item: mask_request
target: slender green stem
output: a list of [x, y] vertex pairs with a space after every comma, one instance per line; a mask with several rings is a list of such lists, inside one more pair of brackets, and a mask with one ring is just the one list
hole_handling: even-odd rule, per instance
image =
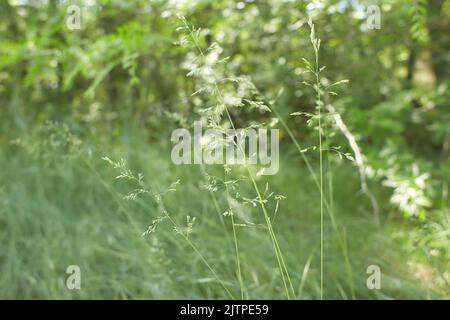
[[243, 301], [244, 297], [244, 287], [241, 269], [239, 250], [238, 242], [237, 238], [236, 229], [234, 218], [234, 213], [230, 200], [230, 196], [229, 189], [227, 181], [227, 175], [225, 170], [225, 181], [224, 179], [227, 195], [227, 200], [231, 217], [232, 228], [233, 234], [233, 238], [234, 242], [236, 259], [237, 275], [239, 282], [241, 298]]
[[236, 232], [236, 230], [233, 213], [232, 215], [231, 213], [231, 218], [233, 234], [235, 247], [236, 260], [237, 270], [237, 274], [239, 282], [240, 288], [241, 298], [243, 301], [244, 297], [244, 286], [240, 262], [239, 250]]
[[323, 292], [324, 258], [324, 203], [323, 180], [323, 161], [322, 138], [322, 119], [321, 111], [322, 107], [321, 94], [320, 82], [319, 73], [319, 52], [317, 47], [315, 45], [314, 49], [315, 53], [316, 72], [315, 70], [316, 82], [317, 105], [318, 119], [319, 145], [319, 161], [320, 179], [319, 177], [320, 185], [320, 297], [323, 301]]

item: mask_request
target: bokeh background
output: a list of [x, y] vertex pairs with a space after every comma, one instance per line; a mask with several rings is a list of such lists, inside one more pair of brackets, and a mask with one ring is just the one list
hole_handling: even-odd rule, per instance
[[[213, 176], [223, 176], [223, 167], [207, 167], [208, 177], [200, 166], [175, 166], [170, 160], [172, 130], [182, 127], [191, 128], [194, 121], [204, 116], [202, 110], [215, 102], [206, 91], [193, 95], [207, 80], [201, 75], [187, 76], [197, 61], [199, 52], [188, 40], [181, 16], [200, 31], [194, 33], [200, 47], [206, 49], [216, 79], [246, 76], [255, 85], [251, 91], [224, 85], [223, 94], [268, 103], [274, 112], [263, 112], [246, 103], [230, 109], [232, 118], [239, 127], [261, 124], [280, 129], [280, 170], [276, 176], [256, 178], [260, 189], [280, 196], [267, 203], [271, 215], [276, 212], [273, 224], [298, 299], [320, 299], [320, 194], [311, 172], [318, 173], [317, 124], [306, 116], [317, 111], [314, 92], [301, 82], [310, 80], [303, 58], [314, 61], [307, 18], [314, 20], [317, 37], [321, 39], [320, 64], [327, 67], [321, 75], [323, 87], [346, 78], [349, 82], [332, 88], [337, 93], [324, 101], [338, 113], [359, 146], [365, 165], [357, 167], [349, 140], [335, 124], [331, 115], [324, 119], [326, 145], [337, 150], [325, 152], [325, 193], [330, 205], [324, 216], [324, 299], [448, 299], [450, 295], [449, 251], [450, 111], [450, 0], [391, 0], [375, 1], [329, 0], [318, 1], [248, 0], [115, 0], [63, 1], [1, 0], [0, 11], [0, 297], [24, 299], [192, 299], [229, 297], [201, 258], [167, 220], [155, 223], [162, 211], [154, 197], [141, 193], [132, 201], [123, 198], [136, 188], [135, 181], [115, 178], [118, 171], [101, 157], [125, 161], [134, 174], [142, 173], [145, 182], [164, 197], [164, 203], [174, 220], [189, 234], [189, 238], [236, 298], [240, 296], [231, 223], [226, 211], [230, 199]], [[252, 204], [252, 183], [237, 178], [236, 192], [251, 200], [236, 202], [233, 217], [239, 245], [244, 298], [265, 299], [285, 299], [285, 293], [261, 210]], [[69, 264], [81, 267], [81, 290], [69, 290], [65, 284]], [[382, 273], [381, 290], [370, 290], [366, 285], [368, 265], [378, 265]], [[381, 29], [367, 29], [367, 6], [378, 5], [381, 13]], [[69, 29], [67, 22], [69, 5], [80, 7], [80, 29]], [[361, 172], [367, 181], [370, 196], [361, 186]], [[233, 177], [241, 177], [240, 168], [231, 168]], [[292, 138], [307, 151], [300, 154]], [[187, 216], [196, 218], [192, 229]], [[305, 112], [305, 116], [289, 116], [295, 112]], [[156, 230], [142, 235], [152, 224]]]

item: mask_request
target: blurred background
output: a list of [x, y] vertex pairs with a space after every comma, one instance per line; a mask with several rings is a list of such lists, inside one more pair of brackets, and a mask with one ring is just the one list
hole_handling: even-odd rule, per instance
[[[260, 208], [252, 202], [252, 183], [240, 180], [233, 190], [241, 195], [232, 223], [226, 211], [230, 200], [214, 175], [223, 176], [223, 168], [194, 166], [175, 166], [170, 159], [172, 130], [182, 127], [191, 128], [194, 121], [204, 116], [204, 109], [214, 103], [209, 93], [201, 92], [206, 76], [195, 72], [200, 48], [205, 50], [215, 80], [245, 77], [246, 81], [220, 87], [225, 96], [238, 97], [239, 103], [229, 110], [238, 128], [260, 124], [280, 129], [280, 171], [274, 176], [256, 178], [260, 190], [278, 195], [266, 206], [277, 216], [272, 221], [298, 299], [319, 299], [320, 295], [320, 193], [315, 182], [319, 169], [318, 137], [317, 124], [307, 115], [316, 113], [315, 92], [301, 82], [310, 80], [303, 59], [314, 61], [307, 18], [314, 20], [316, 36], [321, 39], [320, 66], [325, 66], [320, 81], [324, 87], [346, 78], [350, 81], [334, 87], [335, 94], [324, 99], [328, 111], [333, 110], [324, 120], [326, 146], [336, 151], [325, 152], [325, 185], [327, 204], [324, 220], [324, 299], [450, 299], [449, 241], [450, 123], [450, 1], [436, 0], [337, 1], [229, 0], [90, 0], [82, 1], [34, 0], [1, 0], [0, 13], [0, 299], [177, 299], [228, 298], [218, 277], [235, 297], [259, 299], [285, 299], [286, 295]], [[119, 172], [101, 157], [124, 161], [133, 174], [142, 173], [146, 183], [163, 196], [165, 205], [176, 223], [185, 227], [190, 243], [166, 220], [158, 221], [162, 210], [155, 199], [144, 194], [126, 198], [137, 186], [131, 179], [115, 179]], [[81, 272], [81, 290], [69, 290], [66, 286], [68, 265], [79, 265]], [[366, 286], [369, 265], [380, 266], [382, 288], [371, 290]], [[375, 4], [380, 12], [380, 26], [373, 28], [367, 8]], [[237, 277], [233, 228], [238, 238], [242, 285]], [[270, 105], [272, 112], [263, 112], [247, 101], [257, 101]], [[193, 43], [182, 17], [196, 29]], [[349, 140], [356, 142], [363, 162], [352, 161], [357, 155]], [[346, 130], [336, 124], [334, 115], [339, 114]], [[239, 168], [232, 168], [231, 176], [240, 178]], [[218, 276], [213, 274], [201, 257], [207, 260]], [[306, 116], [290, 116], [295, 112], [304, 112]], [[201, 256], [189, 244], [194, 243]]]

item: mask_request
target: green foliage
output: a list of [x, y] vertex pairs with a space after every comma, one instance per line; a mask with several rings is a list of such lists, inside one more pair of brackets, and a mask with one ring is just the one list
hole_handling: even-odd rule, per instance
[[426, 25], [427, 21], [427, 0], [414, 0], [412, 5], [410, 8], [410, 12], [412, 23], [410, 30], [411, 35], [413, 39], [419, 42], [423, 43], [429, 41]]
[[[381, 29], [366, 29], [366, 1], [182, 1], [139, 0], [51, 1], [1, 1], [0, 11], [0, 241], [0, 298], [338, 298], [448, 298], [450, 277], [448, 270], [449, 253], [450, 109], [450, 66], [450, 1], [402, 0], [380, 1]], [[215, 129], [271, 127], [280, 129], [280, 173], [266, 179], [256, 174], [260, 168], [228, 166], [197, 167], [175, 166], [170, 161], [170, 133], [177, 127], [189, 128], [199, 118]], [[64, 287], [65, 267], [79, 262], [85, 278], [80, 292], [71, 292]], [[371, 291], [365, 285], [367, 265], [378, 264], [383, 271], [383, 290]], [[67, 8], [71, 3], [81, 7], [81, 30], [72, 30], [66, 25]], [[372, 223], [375, 210], [381, 224]]]

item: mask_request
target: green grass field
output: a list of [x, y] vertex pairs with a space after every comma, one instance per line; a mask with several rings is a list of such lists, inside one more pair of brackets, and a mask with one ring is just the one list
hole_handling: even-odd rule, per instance
[[[450, 299], [450, 32], [450, 0], [384, 1], [340, 0], [291, 1], [215, 0], [0, 0], [0, 299], [345, 299]], [[240, 165], [234, 162], [234, 154], [242, 156]], [[206, 135], [208, 129], [219, 135]]]
[[[0, 297], [28, 299], [79, 299], [104, 298], [123, 299], [228, 298], [227, 294], [204, 263], [168, 221], [162, 221], [153, 234], [141, 235], [160, 213], [153, 198], [147, 195], [139, 196], [134, 202], [122, 199], [133, 187], [133, 183], [115, 179], [118, 173], [100, 158], [106, 155], [113, 159], [125, 158], [132, 169], [143, 174], [145, 179], [159, 192], [163, 192], [172, 182], [181, 179], [176, 192], [169, 192], [164, 197], [169, 212], [180, 225], [185, 224], [186, 216], [196, 217], [191, 240], [236, 298], [240, 293], [236, 271], [230, 219], [222, 214], [227, 205], [223, 190], [215, 192], [218, 208], [214, 204], [211, 193], [204, 189], [206, 181], [200, 166], [175, 166], [166, 160], [170, 155], [170, 149], [159, 144], [139, 142], [138, 136], [124, 143], [119, 139], [101, 147], [87, 143], [75, 144], [65, 135], [60, 136], [51, 134], [46, 143], [36, 146], [33, 138], [9, 145], [8, 155], [1, 158], [0, 265]], [[416, 232], [410, 224], [383, 213], [382, 226], [388, 225], [379, 235], [372, 219], [369, 202], [359, 190], [357, 171], [351, 163], [343, 162], [333, 169], [335, 229], [329, 216], [325, 217], [324, 274], [324, 297], [331, 299], [416, 299], [449, 297], [443, 286], [436, 286], [436, 269], [445, 265], [445, 261], [422, 261], [412, 254], [407, 236]], [[319, 199], [317, 190], [295, 150], [284, 150], [279, 174], [268, 179], [272, 192], [285, 194], [286, 199], [282, 200], [273, 225], [288, 266], [297, 298], [304, 299], [319, 299], [320, 289], [319, 256], [320, 234]], [[259, 210], [248, 203], [235, 215], [245, 298], [262, 299], [285, 299], [275, 257]], [[382, 271], [382, 290], [369, 290], [366, 285], [367, 265], [378, 264]], [[68, 265], [79, 265], [81, 269], [81, 290], [68, 290], [65, 285]], [[410, 264], [417, 262], [424, 275], [415, 277]], [[244, 181], [239, 190], [243, 195], [252, 193]], [[266, 178], [256, 181], [264, 191]], [[220, 168], [207, 168], [211, 171], [220, 174]], [[240, 175], [235, 167], [234, 174]]]

